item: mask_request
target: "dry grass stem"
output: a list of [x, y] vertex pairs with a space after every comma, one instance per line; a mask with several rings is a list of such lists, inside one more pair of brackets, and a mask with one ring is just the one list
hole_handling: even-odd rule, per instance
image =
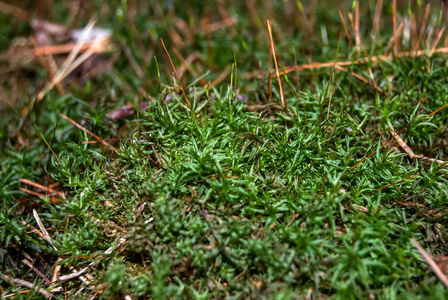
[[30, 263], [27, 259], [23, 259], [21, 262], [32, 270], [37, 276], [41, 278], [48, 284], [50, 284], [51, 283], [49, 279], [42, 273], [34, 267], [32, 263]]
[[436, 275], [443, 284], [448, 288], [448, 279], [431, 257], [414, 238], [411, 238], [411, 240], [414, 246], [415, 246], [422, 256], [426, 261], [431, 269]]
[[95, 138], [96, 140], [100, 142], [107, 147], [112, 149], [116, 151], [117, 152], [119, 152], [119, 150], [108, 143], [100, 138], [100, 137], [88, 130], [73, 120], [66, 116], [62, 114], [60, 114], [60, 116], [67, 120], [77, 127], [78, 128], [84, 131], [88, 134]]
[[342, 23], [344, 30], [346, 36], [349, 42], [349, 44], [352, 48], [353, 46], [353, 44], [349, 33], [347, 27], [345, 20], [342, 14], [341, 10], [338, 10], [339, 15], [342, 22]]
[[173, 70], [176, 76], [179, 83], [184, 96], [187, 103], [190, 108], [191, 106], [190, 102], [186, 94], [179, 76], [175, 67], [173, 63], [170, 55], [166, 48], [162, 38], [161, 37], [161, 42], [163, 47], [165, 51], [168, 56], [170, 62]]
[[30, 289], [33, 289], [37, 291], [42, 295], [48, 298], [52, 298], [53, 296], [53, 294], [49, 292], [42, 288], [37, 288], [33, 283], [26, 281], [9, 277], [9, 276], [2, 274], [0, 274], [0, 279], [11, 284], [17, 284], [26, 287]]
[[375, 11], [374, 19], [373, 20], [372, 35], [375, 36], [378, 34], [380, 26], [381, 21], [381, 17], [383, 5], [383, 0], [377, 0]]
[[47, 231], [41, 221], [39, 216], [38, 215], [36, 210], [34, 208], [33, 211], [33, 215], [37, 223], [40, 230], [45, 241], [52, 246], [53, 249], [57, 251], [58, 249], [52, 244], [51, 239]]
[[52, 189], [31, 181], [30, 180], [21, 178], [20, 181], [21, 182], [25, 184], [30, 185], [45, 191], [47, 193], [52, 195], [56, 195], [56, 194], [61, 197], [65, 196], [64, 195], [63, 193]]
[[58, 279], [59, 282], [66, 281], [79, 277], [83, 274], [91, 267], [94, 265], [94, 262], [91, 262], [88, 266], [78, 271], [72, 273], [68, 275], [60, 276]]
[[271, 20], [267, 20], [268, 29], [270, 38], [270, 41], [272, 54], [274, 61], [279, 87], [279, 91], [282, 105], [283, 109], [285, 107], [285, 103], [282, 86], [278, 68], [277, 60], [276, 56], [274, 43], [272, 33], [272, 25], [270, 21]]
[[416, 155], [412, 150], [404, 141], [398, 134], [395, 134], [392, 128], [389, 128], [391, 134], [392, 134], [399, 145], [408, 155], [410, 157], [413, 159], [419, 159], [437, 163], [442, 165], [443, 166], [447, 166], [448, 162], [446, 161], [439, 160], [430, 158], [422, 155]]
[[[309, 69], [326, 68], [336, 66], [348, 66], [353, 64], [356, 65], [367, 64], [365, 63], [372, 62], [391, 61], [395, 58], [391, 55], [379, 55], [377, 56], [367, 57], [356, 60], [350, 61], [346, 61], [330, 62], [305, 64], [297, 66], [293, 66], [285, 69], [285, 71], [280, 72], [275, 76], [281, 76], [279, 75], [287, 74], [294, 71], [308, 70]], [[427, 55], [426, 50], [419, 50], [415, 52], [407, 51], [399, 52], [396, 57], [403, 57], [415, 55], [416, 56], [420, 56]], [[439, 48], [435, 50], [432, 54], [439, 54], [448, 53], [448, 46], [443, 48]]]
[[444, 26], [439, 32], [437, 37], [432, 46], [428, 55], [430, 57], [431, 57], [436, 49], [437, 46], [444, 32], [445, 28]]
[[429, 16], [430, 8], [430, 3], [427, 3], [424, 17], [423, 22], [420, 29], [420, 34], [419, 32], [418, 38], [414, 46], [413, 51], [415, 51], [415, 53], [420, 46], [420, 44], [423, 38], [424, 33], [426, 28], [426, 24]]

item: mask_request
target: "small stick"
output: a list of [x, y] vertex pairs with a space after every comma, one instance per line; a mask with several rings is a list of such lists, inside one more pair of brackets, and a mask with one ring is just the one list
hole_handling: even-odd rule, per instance
[[[351, 75], [368, 84], [370, 84], [369, 80], [368, 80], [360, 75], [352, 71], [351, 74]], [[384, 90], [383, 90], [375, 84], [374, 80], [373, 83], [373, 87], [377, 90], [382, 93], [384, 93]], [[340, 66], [335, 66], [336, 69], [345, 72], [349, 72], [348, 70]], [[371, 70], [370, 67], [369, 70]]]
[[10, 262], [12, 266], [17, 273], [21, 274], [21, 271], [17, 266], [14, 260], [7, 250], [5, 249], [0, 249], [8, 259]]
[[[88, 54], [89, 50], [83, 55], [77, 59], [76, 58], [89, 33], [92, 29], [95, 23], [92, 19], [88, 24], [83, 31], [81, 37], [78, 41], [73, 49], [65, 61], [62, 66], [52, 79], [46, 86], [43, 90], [38, 93], [37, 98], [40, 101], [50, 89], [51, 90], [55, 85], [59, 83], [75, 68], [83, 61], [88, 58], [92, 54]], [[88, 56], [82, 60], [80, 58], [87, 54]]]
[[[71, 43], [60, 44], [62, 45], [56, 45], [40, 46], [36, 45], [34, 48], [34, 54], [38, 56], [41, 55], [51, 55], [68, 53], [72, 51], [77, 45], [77, 43], [69, 42]], [[92, 42], [88, 42], [81, 45], [79, 49], [79, 53], [84, 52], [90, 49], [90, 48], [94, 48], [95, 52], [104, 52], [104, 48], [97, 48], [93, 46], [98, 42], [95, 40]]]
[[225, 69], [219, 74], [217, 78], [216, 78], [209, 84], [209, 88], [210, 88], [214, 87], [227, 78], [227, 77], [230, 73], [232, 69], [232, 67], [231, 65], [227, 65]]
[[0, 12], [13, 15], [14, 16], [21, 19], [29, 21], [32, 17], [31, 14], [24, 10], [18, 7], [11, 5], [8, 4], [1, 1], [0, 2]]

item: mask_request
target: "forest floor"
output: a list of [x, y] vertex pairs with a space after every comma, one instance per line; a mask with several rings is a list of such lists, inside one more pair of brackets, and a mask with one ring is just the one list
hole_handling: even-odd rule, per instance
[[32, 6], [26, 1], [0, 2], [0, 290], [2, 298], [105, 299], [212, 299], [217, 298], [290, 299], [448, 299], [447, 211], [448, 197], [448, 55], [447, 17], [442, 2], [397, 1], [210, 1], [204, 6], [201, 1], [94, 1], [40, 1]]

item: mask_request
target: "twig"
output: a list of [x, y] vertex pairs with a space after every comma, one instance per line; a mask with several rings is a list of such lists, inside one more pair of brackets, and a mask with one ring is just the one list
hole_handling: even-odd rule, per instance
[[210, 90], [211, 88], [216, 86], [221, 82], [227, 78], [230, 73], [232, 69], [232, 67], [231, 65], [227, 65], [225, 69], [219, 74], [217, 78], [215, 78], [209, 85]]
[[[395, 47], [396, 44], [397, 40], [402, 32], [404, 28], [404, 23], [402, 22], [399, 26], [394, 33], [387, 46], [386, 45], [386, 50], [384, 51], [383, 56], [389, 55], [388, 54], [388, 53], [391, 47]], [[395, 48], [394, 49], [394, 54], [395, 56], [399, 53], [395, 51]]]
[[[354, 72], [351, 72], [351, 75], [368, 84], [370, 84], [369, 80], [368, 80], [360, 75]], [[383, 94], [385, 92], [381, 88], [377, 86], [374, 80], [374, 78], [372, 84], [374, 88]], [[336, 69], [345, 72], [349, 72], [348, 70], [340, 66], [335, 66]], [[373, 79], [373, 74], [371, 74], [371, 75]], [[370, 67], [369, 70], [371, 70]]]
[[[34, 53], [39, 59], [43, 67], [46, 68], [49, 73], [51, 80], [53, 80], [57, 71], [57, 67], [55, 62], [53, 58], [50, 54], [48, 54], [46, 59], [42, 53], [43, 52], [37, 51], [35, 49]], [[63, 95], [66, 93], [59, 82], [58, 83], [57, 81], [56, 86], [60, 94]], [[38, 45], [35, 39], [31, 35], [30, 39], [33, 45], [34, 49], [38, 48]], [[51, 59], [51, 64], [50, 62]]]

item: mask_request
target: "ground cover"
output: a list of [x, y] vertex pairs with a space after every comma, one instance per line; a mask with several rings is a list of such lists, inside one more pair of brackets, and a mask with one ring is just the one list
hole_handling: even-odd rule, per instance
[[[0, 183], [1, 213], [0, 286], [3, 298], [157, 298], [333, 298], [338, 299], [445, 298], [447, 173], [448, 76], [446, 54], [445, 12], [441, 3], [326, 2], [275, 2], [247, 0], [208, 3], [123, 1], [119, 3], [44, 2], [31, 7], [1, 3], [2, 44]], [[101, 52], [56, 83], [58, 69], [52, 75], [51, 60], [62, 69], [70, 52], [48, 54], [38, 43], [47, 20], [75, 28], [108, 28], [113, 35]], [[60, 34], [54, 41], [55, 45], [68, 44]], [[92, 49], [80, 47], [78, 58]], [[58, 32], [71, 33], [60, 27]]]

